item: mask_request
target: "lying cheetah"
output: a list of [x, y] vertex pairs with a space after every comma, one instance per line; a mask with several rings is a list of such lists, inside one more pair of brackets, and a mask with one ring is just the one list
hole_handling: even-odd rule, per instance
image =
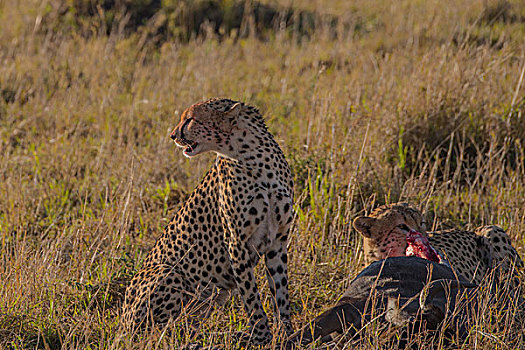
[[273, 295], [274, 313], [278, 312], [287, 332], [291, 333], [287, 271], [287, 241], [289, 228], [292, 221], [293, 182], [290, 170], [282, 151], [268, 130], [258, 109], [233, 100], [216, 98], [193, 105], [183, 112], [179, 123], [170, 135], [186, 156], [191, 158], [207, 151], [218, 153], [216, 161], [204, 178], [165, 229], [163, 234], [147, 256], [141, 269], [132, 280], [126, 291], [122, 317], [124, 325], [133, 329], [142, 324], [162, 324], [179, 316], [184, 307], [191, 305], [202, 315], [209, 306], [210, 300], [220, 301], [227, 290], [238, 289], [249, 318], [253, 343], [265, 343], [272, 339], [267, 317], [262, 305], [254, 274], [254, 268], [260, 257], [264, 255], [270, 288]]
[[[483, 226], [472, 232], [453, 229], [428, 233], [428, 239], [432, 247], [436, 248], [438, 255], [437, 259], [429, 259], [435, 261], [444, 262], [448, 261], [455, 271], [473, 283], [480, 283], [484, 276], [497, 265], [502, 272], [510, 269], [513, 262], [522, 267], [523, 263], [504, 230], [496, 226]], [[406, 203], [396, 203], [379, 207], [368, 216], [357, 217], [353, 223], [354, 228], [364, 236], [364, 243], [365, 263], [369, 264], [375, 261], [394, 256], [414, 255], [413, 246], [407, 238], [411, 238], [412, 234], [427, 235], [423, 216], [418, 210]]]

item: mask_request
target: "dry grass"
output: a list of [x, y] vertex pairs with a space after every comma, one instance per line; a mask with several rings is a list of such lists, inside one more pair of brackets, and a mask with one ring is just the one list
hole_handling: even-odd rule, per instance
[[[525, 68], [525, 7], [521, 1], [335, 1], [327, 5], [321, 0], [279, 1], [283, 5], [338, 17], [337, 27], [320, 19], [314, 32], [305, 36], [294, 26], [267, 32], [265, 36], [217, 36], [209, 31], [184, 42], [168, 37], [150, 42], [147, 29], [128, 35], [123, 31], [87, 35], [79, 30], [46, 29], [40, 19], [52, 17], [59, 0], [0, 2], [0, 347], [65, 349], [134, 347], [167, 348], [185, 339], [159, 334], [132, 342], [117, 335], [118, 309], [124, 287], [163, 228], [211, 163], [212, 154], [187, 161], [167, 137], [184, 107], [210, 97], [225, 96], [257, 105], [265, 114], [269, 127], [285, 150], [295, 175], [297, 213], [290, 241], [291, 297], [296, 329], [335, 302], [349, 278], [360, 269], [359, 239], [350, 226], [352, 218], [382, 203], [408, 199], [425, 209], [434, 228], [452, 226], [470, 228], [491, 222], [507, 229], [522, 257], [525, 246], [525, 81], [519, 79]], [[209, 341], [229, 344], [228, 335], [245, 327], [246, 318], [237, 300], [225, 309], [217, 310], [204, 326], [210, 332], [226, 332]], [[508, 338], [517, 325], [496, 329], [486, 318], [465, 347], [485, 349], [525, 347]], [[364, 349], [375, 348], [374, 342], [361, 345]]]

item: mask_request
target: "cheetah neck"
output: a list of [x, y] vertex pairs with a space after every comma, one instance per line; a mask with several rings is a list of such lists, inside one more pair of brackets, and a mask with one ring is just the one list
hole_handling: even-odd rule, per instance
[[278, 144], [264, 126], [257, 123], [247, 123], [247, 125], [242, 126], [231, 133], [229, 140], [228, 149], [224, 152], [218, 152], [218, 159], [229, 159], [231, 165], [247, 169], [253, 171], [260, 170], [264, 172], [264, 170], [270, 170], [275, 167], [288, 167], [284, 159], [284, 155]]
[[264, 124], [260, 119], [248, 120], [247, 118], [230, 133], [226, 152], [217, 152], [218, 155], [215, 166], [217, 167], [221, 182], [228, 183], [227, 187], [232, 186], [246, 186], [246, 181], [237, 181], [243, 179], [249, 182], [248, 188], [256, 183], [259, 186], [264, 186], [268, 188], [285, 188], [290, 194], [293, 193], [293, 182], [289, 166], [282, 151], [277, 143]]

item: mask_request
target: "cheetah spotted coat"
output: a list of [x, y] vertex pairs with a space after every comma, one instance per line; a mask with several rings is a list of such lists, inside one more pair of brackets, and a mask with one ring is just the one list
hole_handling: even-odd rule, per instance
[[169, 224], [146, 258], [141, 269], [132, 280], [126, 292], [122, 318], [124, 325], [132, 329], [145, 324], [163, 324], [178, 317], [183, 312], [205, 316], [212, 300], [222, 302], [226, 291], [238, 289], [252, 327], [252, 340], [257, 343], [267, 343], [271, 337], [267, 316], [263, 309], [254, 274], [254, 268], [260, 257], [264, 256], [270, 288], [273, 295], [274, 312], [283, 324], [287, 332], [291, 332], [287, 271], [287, 237], [293, 214], [293, 182], [290, 170], [283, 153], [266, 127], [258, 109], [227, 99], [213, 99], [190, 106], [182, 115], [180, 122], [170, 135], [188, 158], [210, 150], [218, 154], [214, 164]]

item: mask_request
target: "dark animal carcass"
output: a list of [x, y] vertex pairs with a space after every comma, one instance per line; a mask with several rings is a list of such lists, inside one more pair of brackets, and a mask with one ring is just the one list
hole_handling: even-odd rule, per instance
[[301, 330], [295, 333], [290, 339], [288, 346], [305, 345], [315, 340], [329, 341], [337, 334], [344, 334], [345, 339], [355, 339], [361, 335], [360, 330], [371, 321], [385, 325], [390, 329], [395, 328], [402, 330], [396, 338], [399, 347], [404, 345], [409, 334], [426, 330], [444, 330], [452, 336], [461, 338], [466, 336], [469, 316], [476, 303], [477, 286], [457, 276], [449, 266], [417, 257], [394, 257], [372, 263], [353, 280], [337, 305], [322, 314]]

